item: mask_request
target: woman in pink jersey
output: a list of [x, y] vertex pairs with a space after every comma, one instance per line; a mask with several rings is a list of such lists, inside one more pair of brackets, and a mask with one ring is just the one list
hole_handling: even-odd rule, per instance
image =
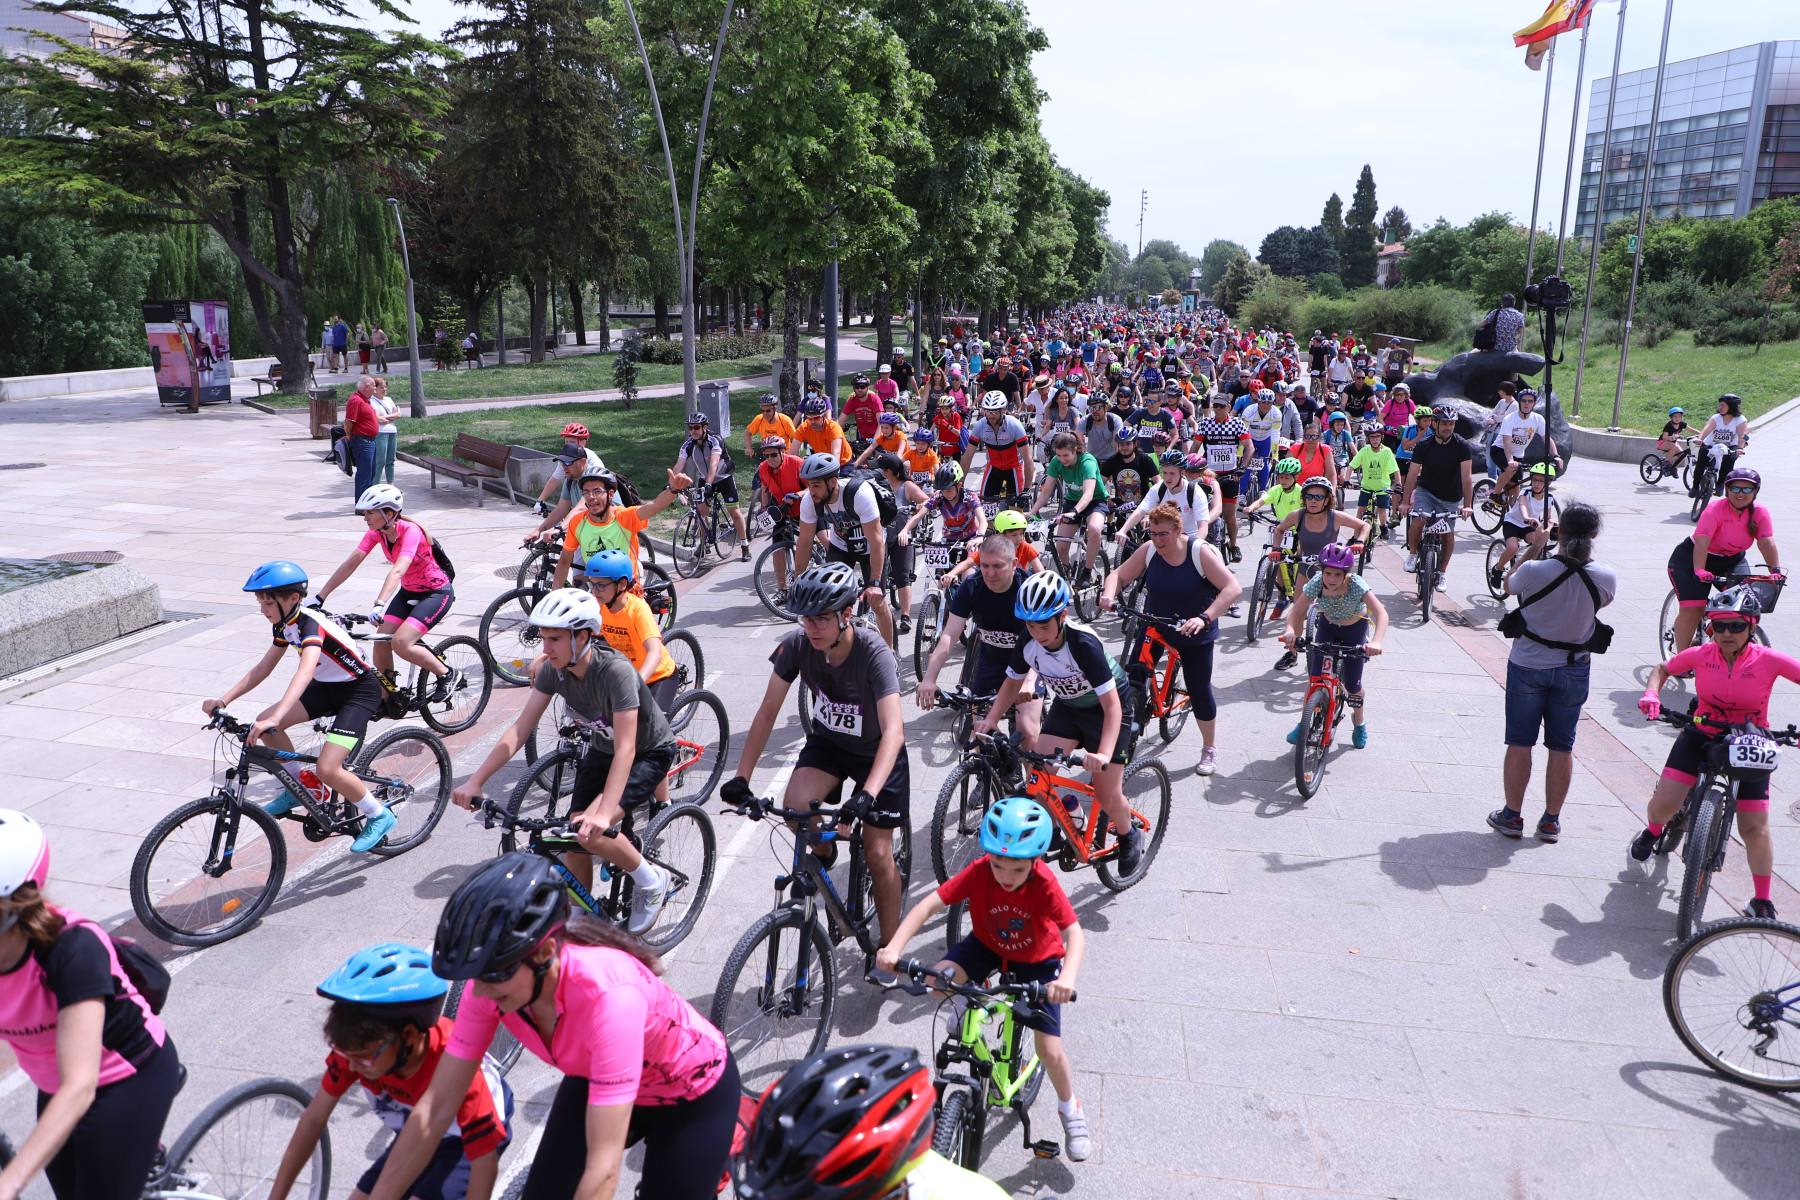
[[581, 917], [570, 926], [567, 894], [554, 864], [522, 850], [482, 864], [456, 889], [442, 912], [433, 949], [433, 969], [441, 978], [474, 980], [460, 1007], [443, 1061], [396, 1142], [369, 1200], [403, 1200], [406, 1184], [415, 1178], [444, 1134], [498, 1026], [503, 1024], [525, 1047], [563, 1072], [523, 1194], [524, 1200], [607, 1200], [615, 1194], [625, 1150], [641, 1141], [646, 1145], [639, 1194], [659, 1200], [711, 1200], [723, 1178], [736, 1126], [741, 1088], [737, 1070], [720, 1032], [659, 978], [657, 957], [614, 926]]
[[[1720, 726], [1747, 722], [1767, 727], [1770, 696], [1777, 679], [1800, 683], [1800, 661], [1755, 643], [1751, 631], [1760, 619], [1761, 607], [1753, 590], [1743, 584], [1720, 593], [1705, 608], [1711, 642], [1682, 650], [1654, 669], [1638, 708], [1652, 721], [1661, 714], [1660, 690], [1669, 677], [1693, 674], [1698, 702], [1694, 723], [1680, 729], [1647, 810], [1647, 827], [1634, 838], [1629, 852], [1640, 863], [1648, 859], [1667, 822], [1676, 814], [1703, 767], [1708, 746], [1719, 736]], [[1755, 892], [1745, 915], [1773, 919], [1777, 914], [1771, 900], [1773, 849], [1768, 829], [1769, 772], [1747, 776], [1738, 786], [1737, 817]]]
[[1674, 625], [1674, 645], [1678, 650], [1689, 647], [1700, 624], [1701, 614], [1716, 580], [1729, 579], [1744, 562], [1747, 551], [1753, 544], [1773, 573], [1780, 574], [1779, 555], [1774, 539], [1772, 516], [1758, 501], [1761, 475], [1753, 469], [1740, 467], [1729, 472], [1723, 483], [1725, 496], [1710, 503], [1699, 519], [1692, 536], [1678, 544], [1668, 560], [1667, 571], [1679, 605]]
[[49, 864], [49, 844], [39, 823], [23, 813], [0, 809], [0, 1034], [37, 1090], [38, 1122], [0, 1175], [0, 1200], [15, 1200], [35, 1176], [44, 1172], [58, 1200], [137, 1200], [157, 1150], [162, 1127], [179, 1086], [180, 1063], [166, 1031], [121, 967], [109, 936], [97, 925], [45, 901], [42, 891]]

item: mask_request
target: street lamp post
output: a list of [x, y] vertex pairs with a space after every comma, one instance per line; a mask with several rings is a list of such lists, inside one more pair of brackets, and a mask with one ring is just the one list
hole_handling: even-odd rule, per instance
[[422, 375], [419, 345], [420, 332], [416, 314], [414, 287], [403, 217], [398, 199], [390, 197], [385, 202], [392, 207], [399, 229], [405, 279], [406, 314], [409, 328], [410, 394], [410, 416], [415, 419], [427, 416], [422, 386]]

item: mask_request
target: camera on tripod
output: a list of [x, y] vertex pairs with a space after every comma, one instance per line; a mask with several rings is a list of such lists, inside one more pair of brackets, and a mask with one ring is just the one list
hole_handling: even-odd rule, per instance
[[1572, 306], [1572, 287], [1569, 282], [1553, 274], [1535, 283], [1528, 284], [1525, 290], [1526, 303], [1544, 310], [1565, 310]]

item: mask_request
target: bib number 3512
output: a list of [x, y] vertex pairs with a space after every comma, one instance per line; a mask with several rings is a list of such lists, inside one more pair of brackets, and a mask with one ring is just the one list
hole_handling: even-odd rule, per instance
[[1732, 768], [1755, 770], [1773, 770], [1779, 758], [1779, 745], [1773, 741], [1754, 737], [1736, 737], [1729, 742], [1728, 761]]

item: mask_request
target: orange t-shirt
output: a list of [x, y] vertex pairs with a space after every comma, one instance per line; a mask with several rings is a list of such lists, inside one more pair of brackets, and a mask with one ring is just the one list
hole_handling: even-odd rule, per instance
[[564, 544], [577, 547], [576, 559], [582, 563], [602, 549], [617, 549], [627, 553], [633, 565], [634, 581], [641, 583], [642, 575], [639, 565], [639, 549], [638, 534], [648, 528], [648, 519], [640, 516], [638, 507], [620, 507], [615, 504], [612, 510], [612, 519], [604, 523], [593, 522], [585, 505], [579, 506], [566, 522]]
[[754, 446], [759, 446], [763, 438], [770, 436], [780, 436], [791, 447], [795, 439], [796, 431], [793, 420], [785, 414], [778, 411], [770, 417], [765, 417], [760, 414], [748, 422], [746, 428]]
[[899, 455], [908, 447], [908, 440], [905, 433], [894, 427], [891, 434], [885, 426], [883, 431], [877, 434], [872, 441], [877, 453], [889, 453]]
[[850, 459], [849, 444], [839, 423], [828, 417], [823, 427], [816, 427], [810, 419], [802, 422], [795, 428], [795, 439], [808, 447], [811, 453], [830, 452], [835, 441], [840, 447], [838, 453], [841, 462]]
[[[650, 639], [661, 639], [661, 631], [646, 601], [637, 595], [627, 592], [621, 612], [616, 612], [605, 606], [601, 606], [601, 632], [611, 647], [629, 659], [635, 669], [641, 671], [646, 655], [645, 647]], [[646, 682], [653, 684], [673, 674], [675, 667], [671, 657], [665, 652], [657, 669]]]
[[[1017, 567], [1022, 569], [1027, 568], [1040, 558], [1040, 553], [1028, 539], [1020, 542], [1017, 548], [1015, 558]], [[979, 546], [974, 546], [968, 551], [967, 561], [974, 563], [979, 561]]]
[[922, 475], [927, 481], [936, 470], [940, 461], [939, 457], [933, 450], [920, 450], [909, 444], [906, 448], [901, 451], [900, 456], [905, 464], [909, 473], [917, 481]]

